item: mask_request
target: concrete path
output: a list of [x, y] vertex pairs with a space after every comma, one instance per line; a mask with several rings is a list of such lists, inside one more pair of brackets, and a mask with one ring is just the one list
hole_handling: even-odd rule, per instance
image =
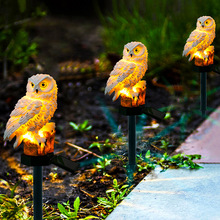
[[175, 154], [177, 153], [181, 153], [182, 152], [186, 154], [198, 154], [202, 155], [202, 156], [201, 160], [194, 162], [211, 163], [220, 163], [220, 107], [219, 107], [195, 130], [195, 132], [188, 137], [183, 144], [182, 144], [176, 149]]
[[204, 168], [199, 170], [175, 169], [170, 169], [165, 172], [160, 173], [160, 171], [156, 170], [146, 177], [139, 184], [126, 198], [108, 217], [107, 220], [216, 220], [220, 219], [220, 164], [201, 164]]
[[178, 169], [170, 169], [161, 173], [159, 168], [144, 178], [117, 208], [108, 216], [107, 220], [183, 220], [220, 220], [220, 106], [199, 126], [193, 134], [189, 136], [186, 140], [174, 153], [197, 154], [201, 154], [203, 158], [197, 162], [202, 162], [203, 169], [196, 170]]

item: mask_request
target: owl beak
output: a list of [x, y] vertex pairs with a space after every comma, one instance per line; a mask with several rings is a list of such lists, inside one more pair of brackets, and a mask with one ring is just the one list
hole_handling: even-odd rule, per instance
[[34, 90], [37, 92], [35, 93], [38, 93], [38, 89]]
[[204, 24], [200, 25], [204, 28]]
[[131, 52], [130, 54], [131, 58], [133, 55]]

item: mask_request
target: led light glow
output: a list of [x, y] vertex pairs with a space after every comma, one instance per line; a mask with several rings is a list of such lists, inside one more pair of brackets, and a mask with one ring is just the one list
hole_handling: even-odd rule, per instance
[[193, 56], [195, 59], [195, 65], [198, 66], [206, 66], [210, 65], [214, 63], [214, 48], [213, 46], [209, 46], [206, 50], [202, 51], [198, 51], [193, 54]]

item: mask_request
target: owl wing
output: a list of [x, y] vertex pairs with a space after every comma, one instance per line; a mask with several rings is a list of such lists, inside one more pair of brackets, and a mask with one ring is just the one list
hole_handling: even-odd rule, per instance
[[110, 74], [110, 76], [107, 82], [105, 90], [105, 94], [109, 93], [107, 94], [111, 95], [116, 89], [117, 91], [117, 87], [119, 87], [128, 77], [130, 75], [134, 73], [136, 68], [136, 64], [131, 62], [123, 61], [125, 60], [119, 60], [121, 61], [117, 62], [114, 68]]
[[206, 38], [207, 34], [205, 32], [201, 32], [197, 30], [194, 30], [190, 35], [184, 47], [183, 56], [187, 56], [192, 53], [200, 49], [201, 46], [204, 42]]
[[26, 96], [24, 96], [24, 97], [20, 99], [16, 105], [14, 110], [11, 112], [9, 121], [7, 122], [6, 129], [4, 133], [4, 140], [11, 140], [16, 134], [16, 132], [21, 126], [26, 124], [31, 119], [40, 112], [42, 106], [42, 102], [39, 100], [34, 100], [34, 101], [30, 99]]

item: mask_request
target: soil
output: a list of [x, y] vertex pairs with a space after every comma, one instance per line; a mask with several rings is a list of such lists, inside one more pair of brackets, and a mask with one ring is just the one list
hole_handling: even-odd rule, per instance
[[[104, 73], [97, 71], [95, 64], [99, 53], [104, 50], [100, 36], [101, 26], [97, 21], [84, 21], [80, 19], [82, 25], [78, 26], [79, 20], [61, 18], [47, 17], [42, 20], [31, 24], [30, 28], [35, 39], [39, 44], [39, 54], [22, 73], [11, 74], [7, 80], [2, 80], [0, 86], [0, 178], [14, 184], [21, 178], [21, 181], [16, 192], [23, 198], [32, 199], [32, 167], [28, 167], [20, 163], [20, 156], [23, 148], [13, 149], [13, 142], [4, 143], [3, 138], [4, 129], [10, 114], [18, 100], [25, 95], [27, 78], [38, 72], [48, 72], [57, 80], [58, 88], [58, 108], [52, 120], [56, 123], [56, 136], [55, 153], [79, 163], [80, 168], [73, 174], [54, 165], [45, 166], [43, 170], [43, 202], [47, 205], [55, 205], [59, 202], [65, 202], [69, 200], [72, 205], [76, 197], [80, 197], [81, 205], [88, 213], [100, 216], [103, 209], [97, 207], [97, 196], [104, 197], [106, 190], [112, 187], [112, 181], [115, 177], [121, 184], [128, 182], [125, 166], [127, 162], [127, 136], [128, 132], [127, 117], [118, 113], [119, 101], [113, 102], [110, 97], [104, 95], [104, 90], [109, 72]], [[187, 136], [204, 120], [199, 113], [199, 94], [184, 98], [184, 92], [168, 92], [167, 88], [155, 86], [149, 79], [147, 83], [147, 90], [146, 101], [147, 105], [158, 109], [170, 106], [167, 110], [172, 114], [168, 120], [159, 121], [145, 116], [137, 116], [137, 154], [145, 153], [149, 150], [156, 154], [162, 154], [166, 151], [160, 148], [162, 139], [169, 141], [168, 153], [172, 153]], [[97, 154], [112, 156], [112, 152], [122, 158], [113, 157], [111, 165], [106, 167], [107, 176], [93, 168], [97, 158], [66, 144], [68, 142], [87, 149], [94, 142], [99, 141], [103, 142], [108, 138], [114, 149], [105, 149], [102, 153], [96, 148], [88, 149]], [[220, 103], [220, 92], [219, 87], [220, 77], [212, 73], [208, 77], [209, 90], [218, 89], [213, 94], [208, 96], [208, 113], [216, 108]], [[74, 131], [69, 122], [80, 124], [87, 119], [90, 125], [92, 125], [92, 129], [82, 133]], [[139, 171], [134, 177], [133, 187], [148, 173]], [[179, 123], [176, 127], [174, 123], [179, 122], [184, 113], [188, 118], [186, 125]], [[3, 185], [0, 189], [0, 193], [10, 192]], [[164, 76], [170, 75], [170, 69], [163, 72]], [[198, 110], [197, 113], [187, 116], [193, 110]], [[156, 128], [152, 128], [157, 122], [159, 126]], [[76, 63], [80, 68], [75, 70]], [[86, 211], [80, 215], [85, 216]]]

